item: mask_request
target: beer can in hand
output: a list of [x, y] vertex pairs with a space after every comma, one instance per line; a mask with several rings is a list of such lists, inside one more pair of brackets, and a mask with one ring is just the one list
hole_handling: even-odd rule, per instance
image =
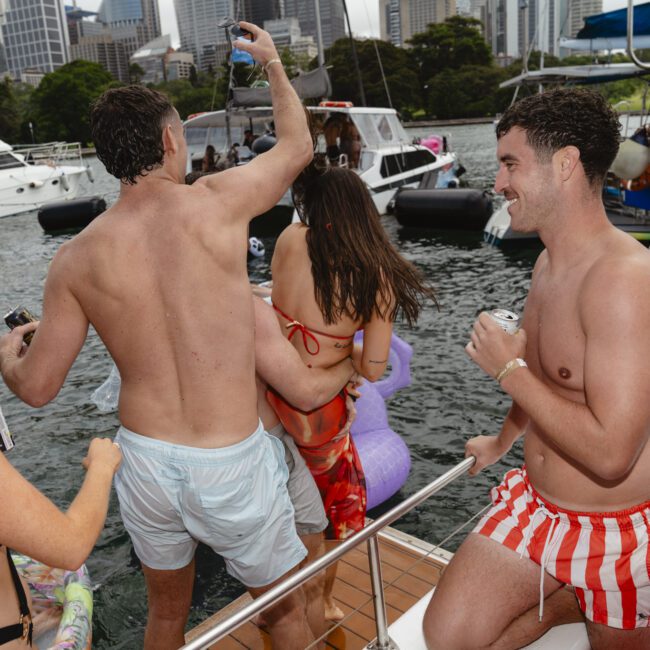
[[[13, 330], [14, 328], [37, 320], [38, 319], [23, 306], [18, 306], [4, 316], [4, 320], [8, 327]], [[29, 345], [33, 337], [34, 332], [29, 332], [24, 335], [23, 339], [26, 345]]]
[[494, 321], [508, 334], [515, 334], [519, 328], [520, 317], [515, 313], [509, 310], [498, 308], [500, 309], [495, 309], [489, 312], [489, 314]]

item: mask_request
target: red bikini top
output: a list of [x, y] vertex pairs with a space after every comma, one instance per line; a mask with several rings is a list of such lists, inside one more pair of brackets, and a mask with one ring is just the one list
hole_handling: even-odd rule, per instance
[[[315, 356], [320, 352], [320, 345], [318, 339], [313, 335], [316, 334], [338, 340], [347, 340], [353, 338], [353, 336], [338, 336], [327, 333], [308, 327], [300, 322], [290, 317], [274, 304], [273, 307], [282, 317], [289, 321], [285, 328], [292, 328], [288, 338], [289, 342], [297, 331], [301, 332], [305, 349], [310, 355]], [[310, 350], [309, 345], [309, 340], [313, 341], [316, 346], [315, 351]]]

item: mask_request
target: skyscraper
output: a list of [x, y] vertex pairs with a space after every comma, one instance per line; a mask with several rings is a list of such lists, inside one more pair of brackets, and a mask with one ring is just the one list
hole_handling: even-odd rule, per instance
[[69, 61], [68, 48], [69, 41], [63, 0], [0, 0], [0, 12], [1, 38], [6, 58], [8, 71], [14, 78], [19, 79], [25, 69], [37, 69], [45, 73], [53, 71]]
[[138, 49], [161, 35], [160, 20], [157, 0], [102, 0], [98, 14], [98, 21], [107, 27], [114, 41], [122, 43], [125, 49], [127, 58], [133, 55]]
[[[324, 48], [330, 47], [335, 41], [346, 36], [344, 13], [342, 0], [319, 0], [323, 43]], [[294, 17], [298, 19], [303, 36], [311, 36], [317, 39], [316, 16], [314, 0], [284, 0], [284, 18], [290, 18]]]
[[207, 70], [209, 66], [214, 66], [220, 63], [221, 55], [228, 50], [225, 30], [217, 27], [220, 20], [227, 17], [234, 17], [235, 0], [174, 0], [176, 14], [182, 51], [189, 52], [193, 54], [196, 67], [201, 70]]
[[136, 24], [144, 26], [144, 36], [147, 42], [161, 36], [161, 31], [158, 4], [157, 0], [102, 0], [99, 11], [98, 20], [103, 23], [110, 26]]
[[405, 47], [409, 39], [415, 34], [425, 31], [430, 23], [443, 23], [447, 18], [456, 14], [456, 0], [380, 0], [380, 32], [383, 39], [389, 41], [395, 45]]
[[266, 20], [276, 20], [283, 17], [283, 10], [284, 0], [243, 0], [243, 18], [248, 21], [260, 26], [262, 26]]

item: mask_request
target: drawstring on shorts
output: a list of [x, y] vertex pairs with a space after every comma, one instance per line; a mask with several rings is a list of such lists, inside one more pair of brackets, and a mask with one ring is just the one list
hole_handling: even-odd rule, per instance
[[534, 513], [526, 532], [522, 549], [520, 553], [520, 558], [522, 558], [528, 546], [534, 528], [536, 517], [540, 514], [544, 517], [548, 517], [551, 521], [540, 560], [540, 582], [539, 593], [540, 597], [539, 614], [539, 622], [542, 622], [544, 606], [544, 573], [549, 558], [552, 545], [552, 536], [556, 529], [556, 524], [559, 517], [557, 513], [550, 512], [543, 504], [539, 504], [538, 508]]

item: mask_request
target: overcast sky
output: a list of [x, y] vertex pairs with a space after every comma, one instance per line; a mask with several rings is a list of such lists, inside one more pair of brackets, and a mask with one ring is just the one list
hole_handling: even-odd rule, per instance
[[[360, 36], [379, 36], [379, 13], [378, 8], [379, 0], [347, 0], [347, 5], [353, 32]], [[162, 34], [171, 34], [173, 43], [177, 48], [179, 44], [178, 31], [173, 0], [158, 0], [161, 18]], [[98, 11], [101, 0], [77, 0], [77, 6], [92, 11]], [[66, 4], [70, 4], [71, 0], [66, 0]]]

